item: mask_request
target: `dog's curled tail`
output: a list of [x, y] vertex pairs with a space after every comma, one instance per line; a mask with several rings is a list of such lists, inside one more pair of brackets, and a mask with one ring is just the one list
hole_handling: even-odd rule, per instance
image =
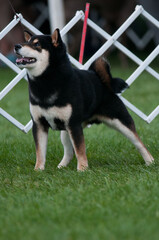
[[109, 90], [114, 92], [115, 93], [120, 93], [124, 90], [129, 87], [127, 83], [123, 80], [119, 78], [113, 78], [110, 71], [110, 67], [108, 63], [104, 57], [99, 57], [99, 58], [95, 60], [92, 64], [89, 69], [95, 71], [96, 73], [104, 84], [106, 85]]

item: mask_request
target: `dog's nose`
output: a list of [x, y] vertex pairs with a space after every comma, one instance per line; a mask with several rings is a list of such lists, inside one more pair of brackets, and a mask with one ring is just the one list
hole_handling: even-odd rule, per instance
[[19, 44], [16, 44], [15, 47], [15, 51], [17, 51], [23, 47]]

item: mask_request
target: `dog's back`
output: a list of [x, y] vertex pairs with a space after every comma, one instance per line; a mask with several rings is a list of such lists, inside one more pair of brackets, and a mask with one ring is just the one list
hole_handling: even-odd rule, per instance
[[[80, 105], [83, 110], [83, 121], [87, 119], [92, 115], [96, 113], [96, 110], [101, 106], [99, 105], [103, 104], [104, 99], [109, 98], [111, 103], [115, 97], [116, 100], [116, 94], [121, 92], [128, 87], [128, 86], [125, 81], [119, 78], [113, 78], [110, 71], [110, 67], [108, 63], [104, 57], [100, 57], [93, 62], [88, 71], [84, 70], [74, 69], [72, 76], [71, 75], [73, 88], [77, 90], [74, 91], [81, 91], [76, 94], [79, 98]], [[78, 104], [77, 101], [76, 104]]]

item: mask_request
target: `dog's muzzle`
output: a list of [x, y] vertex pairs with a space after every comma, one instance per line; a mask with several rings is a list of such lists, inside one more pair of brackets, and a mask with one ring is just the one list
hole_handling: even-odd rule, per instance
[[22, 49], [22, 45], [18, 44], [16, 44], [14, 49], [15, 53], [19, 56], [18, 57], [16, 60], [16, 64], [18, 65], [22, 65], [31, 64], [36, 62], [36, 58], [23, 56], [21, 55], [20, 50]]

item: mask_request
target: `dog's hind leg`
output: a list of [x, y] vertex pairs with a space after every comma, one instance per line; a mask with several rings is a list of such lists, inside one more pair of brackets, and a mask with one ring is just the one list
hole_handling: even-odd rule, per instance
[[109, 126], [117, 130], [129, 139], [134, 145], [140, 153], [142, 156], [146, 164], [146, 165], [150, 165], [154, 160], [152, 156], [142, 142], [139, 137], [137, 133], [136, 134], [135, 126], [132, 119], [131, 123], [128, 125], [126, 125], [123, 123], [118, 119], [112, 119], [105, 117], [103, 117], [99, 119]]
[[79, 126], [73, 126], [69, 127], [68, 131], [74, 150], [76, 155], [77, 161], [77, 170], [79, 171], [83, 171], [87, 169], [88, 165], [88, 163], [86, 155], [85, 145], [83, 131], [82, 126], [78, 125]]
[[64, 149], [64, 154], [63, 158], [60, 163], [59, 162], [58, 168], [66, 167], [72, 159], [74, 154], [73, 146], [72, 145], [69, 135], [67, 131], [61, 131], [61, 141], [63, 145]]
[[34, 121], [33, 123], [33, 127], [32, 132], [33, 130], [33, 135], [36, 147], [36, 159], [35, 170], [44, 170], [45, 166], [46, 158], [46, 152], [48, 136], [48, 128], [46, 127], [44, 127], [40, 124], [37, 125]]

